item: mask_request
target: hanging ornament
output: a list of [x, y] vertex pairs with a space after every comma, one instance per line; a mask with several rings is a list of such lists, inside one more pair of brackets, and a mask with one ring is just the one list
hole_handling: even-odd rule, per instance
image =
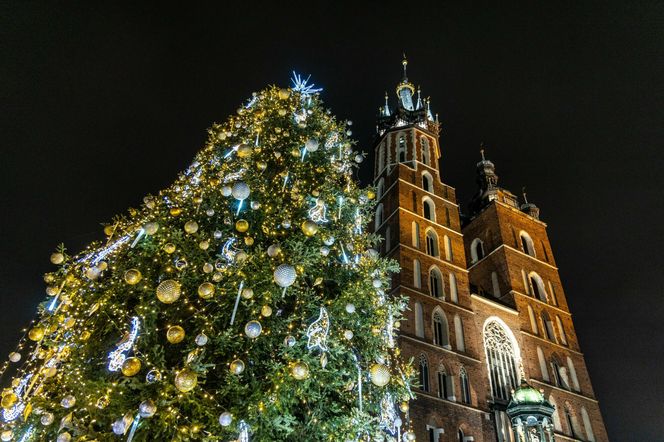
[[214, 266], [213, 265], [209, 263], [205, 263], [202, 269], [204, 273], [210, 273], [214, 270]]
[[245, 144], [241, 144], [238, 148], [237, 150], [237, 154], [239, 158], [246, 158], [252, 155], [252, 150], [251, 146]]
[[108, 396], [100, 396], [96, 402], [95, 406], [99, 409], [104, 409], [110, 404], [110, 400]]
[[281, 253], [281, 248], [279, 244], [273, 244], [268, 247], [267, 252], [269, 257], [275, 257]]
[[54, 253], [50, 256], [50, 260], [52, 264], [58, 265], [64, 262], [64, 256], [62, 253], [56, 252], [58, 253]]
[[203, 240], [199, 242], [199, 248], [202, 250], [206, 250], [209, 248], [210, 244], [211, 243], [207, 240]]
[[47, 426], [51, 425], [54, 421], [54, 417], [53, 413], [47, 412], [46, 412], [41, 416], [40, 421], [42, 425]]
[[249, 229], [249, 225], [248, 221], [244, 220], [245, 219], [241, 219], [237, 221], [235, 225], [236, 230], [241, 233], [245, 232]]
[[72, 438], [70, 433], [66, 432], [59, 434], [56, 440], [56, 442], [70, 442]]
[[301, 229], [304, 234], [309, 237], [313, 236], [317, 233], [318, 229], [318, 225], [314, 222], [310, 220], [306, 220], [301, 224]]
[[2, 408], [7, 409], [11, 408], [15, 405], [18, 400], [18, 396], [12, 391], [10, 390], [2, 396], [1, 404]]
[[182, 209], [181, 209], [177, 207], [174, 207], [170, 209], [169, 212], [171, 216], [178, 216], [182, 213]]
[[314, 139], [308, 139], [305, 143], [305, 147], [306, 151], [310, 152], [314, 152], [318, 150], [319, 146], [319, 144], [318, 140]]
[[74, 406], [76, 402], [76, 400], [75, 396], [71, 395], [66, 395], [61, 401], [61, 406], [68, 409]]
[[143, 227], [145, 234], [149, 235], [153, 235], [157, 232], [159, 228], [159, 224], [156, 222], [147, 222]]
[[212, 217], [214, 214], [215, 213], [214, 209], [210, 209], [212, 208], [208, 209], [207, 208], [206, 212], [205, 212], [208, 217]]
[[146, 383], [151, 384], [162, 381], [162, 376], [161, 372], [155, 369], [149, 371], [146, 375]]
[[156, 291], [158, 299], [162, 302], [166, 304], [170, 304], [176, 301], [180, 297], [181, 293], [181, 288], [180, 283], [174, 280], [165, 280], [159, 284]]
[[121, 370], [123, 375], [127, 377], [131, 377], [137, 375], [141, 368], [141, 360], [135, 357], [131, 357], [126, 359], [122, 365], [122, 369]]
[[232, 361], [230, 365], [230, 370], [233, 374], [238, 375], [239, 375], [243, 372], [245, 368], [245, 363], [241, 360], [237, 359], [233, 361]]
[[13, 431], [11, 430], [5, 430], [0, 433], [0, 440], [5, 441], [11, 441], [13, 437]]
[[328, 256], [330, 251], [331, 250], [327, 247], [324, 246], [320, 248], [320, 252], [322, 256]]
[[291, 335], [288, 335], [284, 340], [284, 344], [288, 347], [293, 347], [296, 343], [297, 342], [295, 337]]
[[278, 96], [280, 100], [285, 100], [289, 98], [290, 94], [290, 90], [285, 88], [279, 89]]
[[44, 336], [44, 329], [38, 326], [31, 329], [28, 334], [28, 338], [33, 341], [37, 342], [42, 340]]
[[176, 251], [176, 247], [175, 245], [171, 243], [168, 243], [164, 245], [163, 249], [166, 253], [171, 254], [175, 252]]
[[350, 330], [345, 330], [344, 333], [344, 338], [350, 341], [351, 340], [353, 339], [354, 335], [354, 333]]
[[253, 320], [246, 323], [244, 330], [245, 334], [250, 338], [254, 339], [258, 337], [261, 333], [262, 332], [262, 328], [261, 323], [255, 320]]
[[185, 232], [189, 234], [193, 234], [197, 232], [199, 227], [196, 221], [189, 221], [185, 223], [184, 228]]
[[354, 304], [350, 303], [348, 303], [347, 305], [346, 303], [345, 309], [347, 313], [352, 314], [356, 311], [356, 308]]
[[306, 379], [309, 375], [309, 367], [305, 362], [299, 361], [292, 364], [291, 369], [291, 375], [297, 380], [302, 380]]
[[190, 391], [196, 387], [197, 383], [197, 373], [187, 368], [185, 368], [178, 373], [175, 378], [175, 385], [178, 390], [182, 392], [186, 392]]
[[175, 261], [175, 265], [176, 269], [181, 270], [185, 268], [188, 264], [185, 258], [180, 258]]
[[139, 405], [139, 415], [143, 418], [147, 418], [151, 417], [155, 414], [157, 410], [157, 406], [156, 405], [152, 400], [149, 399], [144, 401]]
[[134, 285], [138, 283], [142, 278], [141, 272], [139, 270], [135, 269], [130, 269], [125, 272], [124, 277], [126, 283], [130, 285]]
[[199, 346], [205, 346], [208, 342], [208, 336], [203, 333], [200, 334], [195, 337], [195, 343]]
[[215, 286], [212, 284], [208, 282], [203, 282], [205, 283], [200, 284], [198, 288], [198, 296], [204, 299], [208, 299], [211, 298], [214, 294], [215, 290]]
[[250, 189], [248, 185], [241, 181], [237, 181], [239, 182], [234, 183], [231, 192], [232, 196], [236, 199], [242, 201], [249, 197], [250, 193]]
[[272, 314], [272, 309], [271, 307], [267, 305], [263, 305], [261, 308], [261, 315], [264, 317], [270, 317]]
[[317, 349], [324, 352], [327, 351], [327, 337], [329, 330], [330, 321], [328, 312], [324, 307], [320, 307], [319, 316], [313, 323], [311, 323], [307, 329], [308, 342], [307, 346], [308, 350]]
[[253, 298], [254, 294], [254, 293], [253, 289], [249, 287], [242, 288], [241, 295], [243, 299], [249, 299]]
[[9, 354], [9, 359], [11, 362], [16, 363], [20, 361], [22, 357], [20, 353], [16, 352], [13, 352]]
[[281, 287], [286, 288], [292, 285], [295, 281], [297, 275], [294, 267], [290, 265], [286, 264], [280, 264], [274, 271], [274, 279], [277, 285]]
[[185, 335], [185, 330], [181, 326], [172, 326], [168, 328], [167, 333], [167, 339], [169, 343], [174, 344], [180, 343], [184, 339]]
[[383, 364], [376, 363], [370, 367], [370, 377], [372, 382], [377, 386], [382, 387], [388, 384], [390, 380], [391, 375], [388, 367]]
[[323, 353], [320, 358], [320, 363], [322, 368], [325, 368], [328, 362], [328, 358], [327, 353]]
[[229, 426], [232, 422], [233, 418], [233, 415], [229, 412], [222, 412], [219, 417], [219, 421], [220, 425], [225, 427]]

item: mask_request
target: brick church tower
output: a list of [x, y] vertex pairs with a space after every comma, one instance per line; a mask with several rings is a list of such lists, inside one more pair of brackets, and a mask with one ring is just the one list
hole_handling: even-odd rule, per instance
[[419, 387], [409, 412], [417, 441], [442, 442], [546, 440], [524, 438], [526, 423], [518, 419], [511, 421], [506, 412], [513, 390], [527, 384], [544, 393], [538, 395], [555, 409], [549, 421], [544, 417], [544, 425], [557, 441], [604, 441], [608, 438], [579, 345], [546, 232], [546, 224], [539, 219], [539, 208], [524, 200], [522, 205], [514, 194], [499, 187], [494, 164], [483, 158], [477, 165], [478, 192], [469, 205], [469, 217], [462, 222], [454, 189], [443, 182], [440, 173], [439, 123], [430, 111], [430, 104], [408, 80], [404, 58], [403, 77], [396, 90], [397, 104], [391, 108], [388, 95], [378, 117], [374, 172], [377, 200], [374, 230], [384, 238], [380, 253], [398, 261], [402, 270], [392, 280], [391, 293], [410, 297], [409, 310], [401, 326], [400, 345], [405, 356], [412, 357], [419, 374]]

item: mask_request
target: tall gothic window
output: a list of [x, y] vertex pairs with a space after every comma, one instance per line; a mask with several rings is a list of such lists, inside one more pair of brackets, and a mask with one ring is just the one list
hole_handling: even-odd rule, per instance
[[429, 142], [427, 138], [423, 136], [421, 138], [422, 160], [424, 164], [429, 165], [430, 165], [430, 149]]
[[470, 390], [468, 376], [465, 367], [461, 367], [460, 374], [461, 399], [463, 403], [468, 404], [470, 403]]
[[428, 230], [426, 233], [426, 250], [427, 254], [431, 256], [438, 257], [439, 253], [438, 238], [436, 234], [433, 230]]
[[429, 375], [428, 362], [426, 356], [422, 354], [419, 361], [419, 379], [420, 389], [426, 392], [430, 391], [429, 390]]
[[425, 191], [429, 192], [433, 192], [433, 179], [431, 175], [427, 172], [422, 173], [422, 187]]
[[499, 399], [507, 401], [511, 390], [516, 388], [518, 384], [517, 369], [517, 365], [515, 349], [509, 337], [507, 332], [499, 322], [494, 320], [487, 323], [484, 330], [484, 343], [487, 359], [489, 365], [490, 379], [493, 397]]
[[440, 311], [436, 311], [433, 316], [434, 344], [445, 347], [449, 347], [449, 333], [447, 320], [444, 314]]
[[437, 298], [444, 298], [443, 282], [443, 278], [442, 274], [439, 269], [435, 268], [430, 269], [429, 276], [429, 288], [431, 296]]
[[438, 397], [443, 399], [447, 399], [450, 395], [448, 388], [448, 376], [443, 366], [441, 366], [438, 371], [437, 375], [438, 379]]
[[436, 222], [435, 209], [435, 205], [433, 201], [429, 198], [425, 198], [423, 201], [423, 215], [425, 219]]
[[405, 162], [406, 160], [406, 152], [405, 137], [400, 135], [399, 139], [398, 150], [398, 156], [399, 162]]
[[532, 239], [528, 233], [524, 231], [521, 231], [520, 234], [521, 241], [523, 249], [524, 252], [531, 256], [536, 257], [533, 240]]
[[474, 263], [482, 259], [485, 255], [483, 242], [479, 238], [475, 238], [471, 243], [470, 249], [471, 253], [471, 262]]

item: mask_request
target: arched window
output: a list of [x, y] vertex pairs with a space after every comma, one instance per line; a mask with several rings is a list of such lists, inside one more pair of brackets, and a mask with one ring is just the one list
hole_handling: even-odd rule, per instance
[[474, 263], [480, 260], [484, 257], [484, 247], [483, 242], [479, 238], [475, 238], [471, 243], [470, 249], [471, 255], [471, 262]]
[[580, 387], [575, 368], [572, 360], [568, 355], [567, 359], [567, 363], [569, 370], [569, 374], [571, 379], [572, 387], [575, 391], [580, 391]]
[[537, 335], [538, 334], [539, 334], [537, 323], [534, 312], [531, 306], [529, 304], [528, 306], [528, 311], [532, 333]]
[[427, 138], [423, 135], [421, 138], [422, 161], [425, 165], [430, 165], [431, 159], [429, 142]]
[[566, 401], [564, 408], [564, 412], [567, 425], [569, 430], [568, 434], [575, 438], [580, 437], [580, 433], [579, 429], [578, 420], [575, 414], [572, 410], [571, 405]]
[[414, 312], [415, 316], [415, 332], [417, 337], [421, 338], [425, 337], [424, 336], [423, 311], [421, 303], [415, 302]]
[[554, 306], [558, 306], [558, 304], [555, 292], [554, 287], [551, 282], [552, 281], [548, 281], [549, 293], [551, 302]]
[[435, 232], [430, 228], [426, 233], [426, 248], [427, 254], [431, 256], [438, 257], [439, 253], [438, 238]]
[[406, 147], [405, 138], [403, 135], [399, 137], [398, 148], [398, 161], [401, 162], [405, 162], [406, 160]]
[[569, 382], [569, 378], [567, 374], [567, 369], [563, 366], [561, 364], [558, 359], [554, 356], [551, 361], [552, 371], [554, 378], [555, 385], [570, 391]]
[[452, 246], [450, 238], [446, 235], [444, 237], [445, 254], [445, 258], [448, 262], [453, 260], [453, 255]]
[[457, 281], [455, 276], [454, 273], [449, 273], [449, 282], [450, 300], [455, 303], [458, 303], [458, 292]]
[[420, 261], [414, 258], [413, 263], [413, 286], [416, 288], [421, 288], [421, 268]]
[[463, 442], [465, 441], [465, 437], [463, 432], [462, 429], [459, 429], [458, 432], [458, 442]]
[[384, 220], [384, 211], [383, 204], [381, 203], [377, 206], [376, 210], [375, 219], [375, 227], [374, 231], [378, 231]]
[[435, 204], [430, 198], [426, 197], [424, 198], [423, 199], [423, 215], [425, 219], [436, 222], [435, 211]]
[[556, 314], [556, 319], [557, 325], [559, 332], [560, 339], [562, 343], [562, 344], [567, 345], [567, 340], [565, 331], [561, 318], [557, 315]]
[[541, 376], [544, 381], [549, 382], [550, 380], [546, 363], [544, 355], [542, 350], [538, 345], [537, 350], [537, 352], [539, 364], [540, 366]]
[[423, 172], [422, 177], [422, 187], [425, 191], [433, 193], [434, 189], [433, 188], [433, 179], [431, 175], [427, 172]]
[[438, 268], [434, 267], [429, 270], [429, 289], [431, 297], [440, 298], [444, 298], [443, 282], [443, 278], [442, 274]]
[[586, 434], [586, 439], [589, 441], [594, 442], [595, 438], [590, 419], [587, 411], [585, 407], [582, 407], [581, 410], [582, 419]]
[[559, 413], [559, 409], [553, 396], [551, 394], [548, 399], [549, 402], [554, 406], [553, 419], [553, 423], [555, 431], [560, 432], [562, 432], [562, 428]]
[[531, 272], [529, 275], [530, 288], [530, 292], [531, 292], [533, 296], [544, 302], [548, 302], [547, 295], [542, 278], [535, 272]]
[[434, 344], [448, 348], [450, 347], [449, 342], [449, 336], [448, 323], [445, 315], [443, 311], [439, 309], [434, 312], [433, 317]]
[[533, 240], [532, 239], [528, 233], [524, 231], [520, 232], [521, 243], [524, 252], [531, 256], [536, 257]]
[[414, 222], [413, 220], [411, 229], [412, 239], [412, 246], [418, 249], [419, 249], [420, 245], [420, 232], [419, 225], [415, 220]]
[[455, 401], [454, 392], [454, 385], [452, 377], [448, 375], [443, 365], [441, 364], [438, 370], [437, 376], [438, 378], [438, 395], [440, 398]]
[[544, 333], [547, 339], [554, 342], [556, 341], [553, 323], [547, 311], [542, 311], [541, 315], [543, 326]]
[[508, 401], [511, 390], [516, 388], [518, 384], [517, 365], [517, 351], [513, 342], [508, 332], [498, 320], [494, 319], [489, 321], [485, 324], [484, 331], [484, 344], [488, 365], [493, 398]]
[[377, 188], [376, 194], [377, 198], [378, 199], [382, 198], [384, 191], [384, 178], [380, 178]]
[[492, 288], [493, 294], [494, 297], [499, 298], [501, 295], [499, 282], [497, 273], [495, 271], [491, 273]]
[[465, 367], [461, 367], [460, 371], [460, 375], [461, 399], [463, 403], [468, 404], [470, 403], [470, 389], [468, 377]]
[[419, 382], [421, 390], [428, 392], [429, 390], [429, 376], [428, 361], [425, 355], [421, 353], [419, 361]]
[[465, 352], [465, 339], [462, 320], [458, 314], [455, 314], [454, 319], [455, 332], [456, 342], [456, 346], [458, 351]]

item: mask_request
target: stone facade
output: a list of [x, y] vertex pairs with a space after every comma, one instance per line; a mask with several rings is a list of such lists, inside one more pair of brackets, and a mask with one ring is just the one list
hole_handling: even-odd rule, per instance
[[409, 296], [409, 309], [401, 325], [400, 344], [404, 355], [413, 359], [420, 373], [419, 386], [410, 410], [413, 429], [419, 441], [514, 441], [505, 409], [511, 393], [524, 375], [556, 408], [553, 418], [556, 440], [607, 441], [608, 437], [578, 342], [544, 223], [539, 218], [539, 209], [532, 204], [522, 203], [510, 192], [497, 186], [498, 179], [493, 163], [484, 159], [477, 164], [478, 193], [471, 203], [469, 216], [462, 221], [454, 189], [442, 182], [439, 167], [440, 152], [437, 123], [407, 81], [404, 63], [404, 78], [397, 89], [398, 106], [392, 111], [387, 103], [381, 111], [375, 148], [374, 180], [378, 201], [374, 230], [384, 237], [380, 253], [399, 261], [402, 271], [393, 277], [391, 293]]

